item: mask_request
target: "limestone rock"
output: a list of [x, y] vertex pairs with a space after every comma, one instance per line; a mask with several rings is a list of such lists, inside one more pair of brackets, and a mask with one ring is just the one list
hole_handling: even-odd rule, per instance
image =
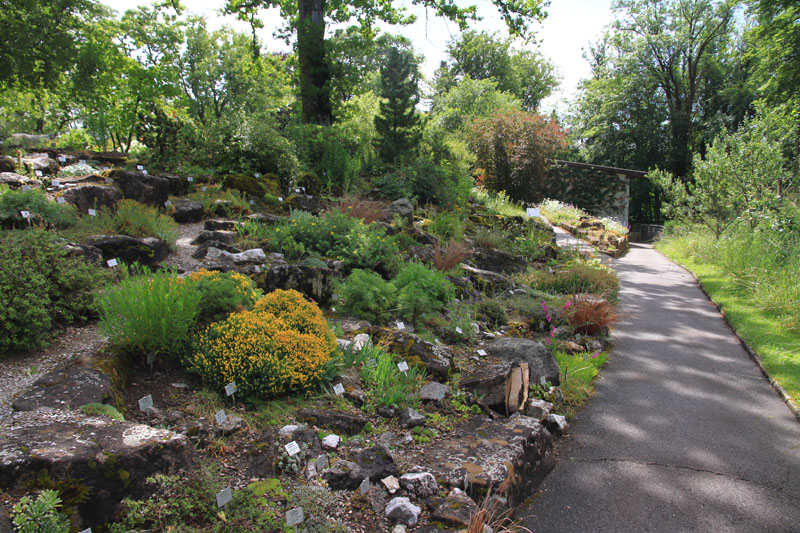
[[469, 526], [470, 519], [473, 513], [478, 510], [477, 504], [463, 491], [455, 487], [445, 498], [434, 498], [429, 504], [432, 510], [431, 515], [431, 521], [440, 522], [446, 525], [458, 528], [464, 528]]
[[399, 423], [402, 428], [410, 429], [423, 425], [425, 423], [426, 417], [411, 408], [406, 408], [401, 411], [399, 415]]
[[339, 460], [329, 469], [323, 475], [332, 490], [353, 490], [357, 488], [366, 476], [362, 472], [358, 465], [353, 462], [344, 460]]
[[318, 197], [304, 194], [299, 194], [288, 197], [286, 200], [286, 204], [290, 207], [313, 213], [318, 213], [320, 208], [320, 202]]
[[225, 422], [218, 426], [220, 433], [224, 435], [230, 435], [235, 433], [245, 428], [246, 424], [242, 418], [238, 416], [234, 415], [227, 415]]
[[305, 408], [298, 411], [296, 417], [298, 421], [337, 431], [350, 436], [360, 433], [367, 422], [367, 419], [361, 416], [343, 412], [310, 408]]
[[414, 526], [417, 522], [422, 509], [419, 506], [415, 505], [406, 497], [394, 497], [387, 505], [385, 511], [385, 516], [392, 521], [401, 523], [408, 526]]
[[446, 437], [437, 440], [437, 445], [423, 449], [421, 460], [436, 479], [448, 486], [462, 489], [471, 486], [480, 493], [491, 488], [513, 505], [525, 499], [553, 467], [554, 461], [551, 435], [539, 422], [529, 417], [516, 416], [512, 419], [496, 421], [487, 418], [475, 417], [459, 425]]
[[363, 474], [359, 479], [363, 479], [368, 476], [372, 482], [377, 482], [386, 477], [392, 475], [397, 475], [398, 471], [396, 465], [392, 456], [388, 449], [380, 445], [377, 445], [360, 452], [354, 456], [354, 461]]
[[475, 247], [470, 261], [479, 269], [509, 275], [525, 271], [529, 265], [529, 261], [522, 257], [493, 248]]
[[300, 426], [295, 424], [289, 424], [281, 427], [278, 433], [281, 437], [291, 437], [294, 433], [300, 429]]
[[389, 205], [387, 209], [393, 215], [398, 215], [410, 223], [413, 221], [413, 217], [414, 207], [410, 200], [406, 198], [403, 198], [396, 200]]
[[205, 220], [203, 229], [207, 231], [235, 231], [238, 224], [238, 222], [231, 220], [211, 219], [211, 220]]
[[544, 400], [536, 399], [531, 399], [528, 404], [526, 414], [530, 417], [538, 420], [541, 422], [547, 418], [553, 408], [553, 404]]
[[173, 203], [172, 217], [176, 222], [181, 223], [199, 222], [202, 218], [204, 209], [202, 203], [198, 201], [189, 199], [175, 199]]
[[449, 392], [449, 387], [439, 382], [432, 381], [424, 384], [420, 391], [420, 400], [425, 401], [432, 401], [437, 402], [443, 400]]
[[506, 413], [506, 386], [516, 365], [510, 362], [502, 362], [494, 364], [488, 364], [481, 367], [474, 373], [461, 377], [460, 386], [469, 391], [478, 399], [478, 404], [499, 413]]
[[90, 403], [102, 403], [114, 401], [114, 392], [110, 376], [86, 364], [79, 359], [74, 359], [67, 364], [48, 373], [36, 380], [32, 388], [16, 399], [11, 406], [17, 411], [32, 411], [40, 407], [49, 407], [57, 409], [75, 409]]
[[17, 161], [13, 157], [9, 156], [0, 156], [0, 173], [16, 173], [16, 167]]
[[389, 492], [391, 494], [393, 494], [400, 490], [400, 484], [398, 479], [394, 476], [389, 476], [381, 480], [381, 482], [384, 486]]
[[333, 434], [328, 435], [322, 439], [322, 448], [326, 450], [330, 450], [331, 451], [336, 450], [341, 440], [340, 436]]
[[168, 250], [166, 245], [162, 240], [152, 237], [139, 238], [122, 235], [100, 235], [89, 238], [89, 244], [101, 250], [104, 260], [115, 258], [129, 264], [135, 262], [148, 266], [155, 266], [168, 256]]
[[378, 327], [371, 327], [368, 332], [371, 336], [374, 342], [379, 343], [386, 346], [388, 350], [401, 356], [410, 366], [414, 364], [423, 365], [428, 373], [433, 375], [437, 380], [446, 381], [452, 370], [453, 363], [452, 356], [445, 347], [435, 345], [422, 339], [411, 333]]
[[236, 235], [236, 231], [211, 231], [203, 230], [192, 242], [192, 244], [199, 245], [208, 242], [216, 242], [233, 245]]
[[170, 193], [170, 182], [165, 178], [142, 173], [117, 169], [112, 171], [109, 175], [122, 192], [124, 198], [129, 198], [144, 204], [160, 207], [166, 202]]
[[491, 355], [504, 361], [517, 361], [524, 362], [529, 364], [531, 383], [539, 383], [541, 377], [553, 384], [559, 384], [560, 369], [551, 352], [542, 343], [523, 338], [503, 337], [487, 345], [487, 350]]
[[553, 414], [548, 414], [546, 420], [545, 425], [550, 432], [556, 434], [563, 434], [568, 428], [568, 424], [565, 417], [561, 415]]
[[400, 477], [400, 485], [407, 491], [421, 498], [426, 498], [431, 497], [437, 494], [439, 490], [438, 484], [434, 476], [428, 472], [420, 473], [407, 473]]
[[0, 436], [0, 489], [11, 490], [35, 486], [43, 471], [53, 481], [71, 478], [91, 489], [91, 496], [76, 509], [84, 523], [91, 527], [102, 527], [115, 512], [121, 499], [127, 497], [138, 499], [149, 496], [153, 488], [146, 483], [147, 478], [159, 473], [172, 474], [192, 470], [197, 464], [194, 448], [187, 437], [165, 430], [127, 422], [114, 421], [104, 417], [87, 417], [78, 413], [42, 408], [34, 412], [17, 413], [12, 424]]
[[59, 167], [57, 161], [44, 154], [33, 154], [33, 157], [23, 158], [22, 161], [24, 166], [29, 168], [34, 171], [39, 171], [44, 175], [49, 176], [53, 176], [58, 173]]
[[69, 188], [62, 195], [68, 203], [73, 205], [83, 214], [87, 213], [88, 209], [103, 208], [112, 208], [118, 203], [122, 196], [118, 189], [112, 186], [91, 185]]
[[334, 292], [335, 282], [341, 277], [341, 273], [329, 268], [324, 268], [320, 266], [314, 266], [303, 264], [290, 264], [283, 262], [272, 262], [269, 269], [265, 269], [256, 279], [257, 286], [268, 293], [278, 289], [293, 289], [318, 302], [328, 301]]
[[13, 189], [21, 188], [23, 185], [27, 185], [37, 189], [41, 187], [40, 183], [36, 180], [33, 180], [25, 176], [22, 176], [12, 171], [10, 172], [0, 172], [0, 185], [6, 185]]

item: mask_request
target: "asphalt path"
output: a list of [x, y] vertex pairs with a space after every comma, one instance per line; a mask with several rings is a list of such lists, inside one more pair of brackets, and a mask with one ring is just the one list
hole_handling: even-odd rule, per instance
[[[687, 272], [647, 245], [634, 244], [627, 255], [613, 264], [621, 280], [620, 319], [612, 333], [614, 348], [596, 383], [596, 391], [588, 406], [573, 419], [568, 438], [561, 441], [558, 463], [526, 505], [516, 515], [533, 532], [590, 531], [800, 531], [800, 424], [769, 384], [719, 314]], [[559, 243], [567, 246], [571, 238], [558, 230]]]

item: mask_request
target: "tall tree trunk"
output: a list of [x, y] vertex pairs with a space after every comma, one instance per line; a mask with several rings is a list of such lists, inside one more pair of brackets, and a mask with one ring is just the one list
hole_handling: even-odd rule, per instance
[[324, 16], [325, 0], [299, 0], [298, 4], [299, 10], [297, 42], [300, 76], [300, 93], [302, 108], [302, 116], [305, 123], [329, 126], [333, 121], [330, 84], [331, 74], [325, 51], [325, 23]]

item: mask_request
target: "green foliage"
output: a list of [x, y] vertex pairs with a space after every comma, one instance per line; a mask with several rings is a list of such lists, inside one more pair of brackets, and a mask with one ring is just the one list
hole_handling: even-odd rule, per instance
[[759, 117], [746, 123], [734, 133], [721, 135], [708, 150], [704, 159], [697, 153], [694, 159], [693, 181], [685, 185], [675, 181], [662, 171], [651, 172], [648, 176], [663, 190], [669, 201], [667, 214], [676, 218], [686, 219], [707, 225], [718, 238], [733, 221], [740, 217], [748, 219], [752, 229], [758, 221], [758, 214], [774, 209], [778, 203], [778, 183], [787, 177], [783, 169], [783, 162], [780, 144], [769, 138], [770, 132], [769, 123]]
[[458, 241], [462, 240], [464, 236], [464, 224], [458, 213], [454, 212], [439, 212], [433, 219], [427, 229], [434, 235], [445, 241], [453, 240]]
[[603, 265], [597, 260], [586, 260], [579, 259], [569, 261], [562, 267], [553, 272], [531, 268], [525, 273], [519, 275], [518, 279], [533, 288], [542, 291], [555, 294], [570, 294], [587, 293], [605, 296], [613, 300], [619, 291], [619, 280], [613, 270]]
[[509, 198], [505, 191], [492, 192], [480, 187], [475, 187], [470, 191], [471, 199], [475, 202], [485, 206], [488, 214], [493, 214], [507, 216], [527, 216], [526, 211], [520, 204]]
[[477, 119], [471, 124], [468, 134], [469, 142], [477, 157], [477, 166], [484, 172], [478, 183], [493, 191], [505, 191], [512, 198], [519, 201], [541, 201], [547, 182], [548, 160], [553, 159], [566, 148], [566, 131], [559, 126], [555, 119], [517, 111], [497, 112], [488, 118]]
[[493, 299], [488, 299], [478, 303], [477, 309], [479, 314], [487, 323], [493, 327], [505, 326], [508, 322], [505, 305], [498, 301]]
[[155, 237], [163, 240], [171, 250], [175, 250], [175, 244], [180, 233], [178, 224], [171, 217], [161, 213], [157, 208], [144, 205], [130, 199], [122, 199], [117, 205], [116, 210], [99, 210], [97, 216], [93, 217], [85, 216], [79, 218], [77, 224], [61, 232], [66, 237], [80, 241], [91, 235], [104, 234], [118, 234], [136, 237]]
[[406, 161], [413, 157], [421, 137], [420, 118], [416, 110], [416, 105], [419, 101], [418, 88], [418, 68], [411, 53], [401, 51], [396, 48], [390, 48], [385, 65], [380, 69], [381, 91], [380, 114], [373, 119], [378, 136], [376, 146], [379, 156], [384, 163], [392, 165], [402, 161]]
[[79, 407], [82, 413], [88, 416], [106, 416], [114, 420], [121, 421], [125, 420], [122, 414], [112, 405], [100, 403], [91, 403]]
[[13, 507], [12, 514], [15, 531], [22, 533], [70, 533], [70, 524], [68, 516], [59, 510], [62, 503], [57, 491], [51, 490], [43, 490], [34, 502], [30, 497], [25, 496]]
[[218, 464], [202, 463], [199, 470], [178, 475], [169, 475], [158, 474], [147, 480], [154, 492], [149, 498], [142, 500], [124, 499], [121, 519], [109, 525], [111, 533], [125, 533], [129, 531], [155, 528], [178, 532], [202, 531], [217, 532], [231, 532], [248, 530], [261, 531], [277, 531], [281, 529], [281, 522], [270, 509], [281, 499], [277, 494], [263, 493], [257, 485], [233, 491], [233, 499], [222, 512], [216, 507], [214, 495], [223, 488], [224, 480], [220, 477]]
[[354, 315], [374, 323], [385, 323], [396, 306], [396, 289], [393, 283], [385, 281], [379, 274], [359, 269], [354, 269], [344, 282], [340, 283], [336, 290], [343, 309]]
[[244, 236], [260, 239], [267, 250], [284, 253], [289, 259], [296, 259], [309, 255], [342, 260], [348, 267], [374, 270], [389, 278], [396, 271], [399, 261], [397, 247], [393, 239], [387, 236], [385, 228], [378, 224], [366, 224], [360, 220], [340, 212], [331, 212], [318, 216], [302, 211], [293, 211], [288, 219], [269, 227], [253, 223], [247, 224], [240, 230]]
[[246, 275], [234, 272], [223, 272], [201, 269], [188, 275], [185, 279], [191, 285], [193, 290], [200, 293], [200, 300], [198, 318], [198, 322], [211, 322], [223, 319], [232, 312], [251, 309], [256, 301], [261, 295], [262, 291], [256, 288], [254, 281]]
[[332, 518], [344, 503], [344, 497], [323, 487], [311, 485], [300, 485], [292, 490], [290, 500], [293, 507], [302, 507], [304, 511], [304, 521], [302, 525], [304, 531], [308, 533], [350, 533], [351, 529], [340, 519]]
[[206, 191], [201, 190], [190, 193], [188, 198], [200, 201], [203, 205], [204, 217], [220, 216], [231, 217], [235, 217], [251, 213], [250, 206], [248, 201], [244, 194], [237, 190], [222, 190], [212, 187], [208, 187]]
[[564, 398], [565, 415], [570, 418], [587, 402], [593, 391], [593, 380], [601, 368], [608, 360], [607, 352], [583, 353], [569, 355], [560, 350], [555, 350], [554, 355], [561, 371], [561, 388]]
[[431, 313], [442, 312], [455, 297], [455, 290], [453, 284], [445, 277], [444, 273], [432, 270], [420, 263], [409, 263], [402, 269], [393, 281], [398, 291], [398, 310], [400, 315], [416, 323], [423, 317]]
[[456, 342], [463, 343], [470, 343], [476, 341], [476, 334], [472, 326], [476, 314], [474, 305], [460, 300], [454, 300], [450, 305], [448, 311], [448, 322], [445, 328], [445, 333], [448, 338]]
[[76, 211], [73, 206], [59, 204], [48, 200], [42, 191], [35, 189], [26, 191], [18, 190], [12, 190], [0, 191], [0, 224], [7, 228], [27, 228], [29, 224], [19, 213], [24, 210], [29, 212], [31, 224], [64, 228], [74, 225], [77, 219]]
[[424, 368], [420, 369], [417, 365], [409, 365], [409, 370], [404, 373], [399, 371], [397, 364], [400, 362], [396, 356], [380, 347], [369, 348], [370, 353], [360, 371], [362, 381], [365, 386], [369, 404], [372, 408], [381, 406], [402, 408], [416, 405], [418, 401], [416, 395], [424, 382], [425, 376]]
[[109, 339], [111, 345], [124, 353], [143, 355], [152, 352], [171, 357], [180, 357], [189, 340], [189, 336], [197, 321], [202, 294], [190, 284], [179, 278], [175, 272], [170, 270], [159, 270], [151, 275], [135, 266], [129, 268], [121, 264], [117, 269], [122, 279], [117, 286], [109, 287], [100, 299], [101, 313], [100, 329]]
[[0, 236], [0, 247], [4, 251], [0, 256], [0, 300], [3, 304], [0, 308], [0, 350], [15, 351], [38, 348], [46, 344], [51, 326], [85, 321], [97, 315], [95, 292], [104, 285], [108, 277], [107, 272], [95, 266], [86, 264], [81, 257], [69, 257], [66, 249], [53, 235], [38, 229], [3, 232]]
[[56, 146], [63, 149], [74, 150], [82, 150], [94, 147], [94, 139], [86, 129], [82, 128], [73, 128], [64, 133], [59, 135], [56, 141]]

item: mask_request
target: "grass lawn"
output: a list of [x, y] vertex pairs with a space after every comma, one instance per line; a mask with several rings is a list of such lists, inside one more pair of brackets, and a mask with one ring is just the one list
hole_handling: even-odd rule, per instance
[[656, 248], [668, 257], [693, 272], [711, 298], [724, 312], [729, 322], [762, 360], [763, 364], [770, 376], [785, 389], [796, 407], [800, 398], [800, 332], [787, 330], [778, 318], [771, 316], [755, 302], [753, 297], [736, 289], [732, 279], [719, 267], [713, 264], [699, 263], [685, 252], [686, 248], [680, 241], [667, 241], [657, 244]]

